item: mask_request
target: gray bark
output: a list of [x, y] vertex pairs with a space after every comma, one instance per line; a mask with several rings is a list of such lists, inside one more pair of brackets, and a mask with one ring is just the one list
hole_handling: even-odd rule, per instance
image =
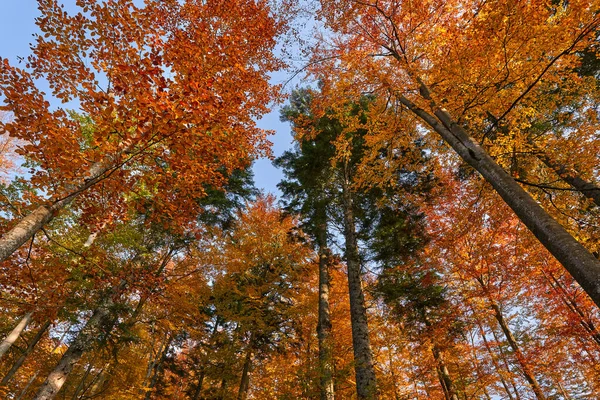
[[23, 317], [15, 327], [4, 340], [0, 344], [0, 358], [4, 357], [3, 356], [15, 342], [20, 336], [23, 331], [32, 319], [32, 312], [29, 312]]
[[0, 386], [4, 386], [8, 384], [8, 383], [22, 365], [25, 360], [34, 349], [37, 344], [51, 324], [48, 320], [38, 331], [36, 335], [32, 339], [29, 343], [27, 348], [21, 355], [14, 363], [11, 368], [1, 381]]
[[317, 243], [319, 247], [319, 299], [318, 318], [317, 333], [319, 349], [320, 385], [320, 400], [335, 400], [333, 375], [334, 373], [333, 352], [333, 347], [331, 331], [332, 327], [330, 315], [329, 299], [330, 281], [329, 266], [330, 268], [330, 252], [327, 246], [326, 229], [326, 225], [324, 224], [318, 228], [317, 239]]
[[496, 191], [534, 235], [567, 270], [600, 308], [600, 261], [593, 256], [585, 247], [578, 242], [556, 221], [508, 174], [490, 157], [484, 149], [475, 142], [461, 126], [456, 123], [446, 111], [436, 106], [431, 99], [428, 88], [422, 84], [421, 93], [424, 98], [432, 102], [433, 115], [418, 107], [404, 96], [399, 96], [399, 101], [423, 120], [449, 144], [459, 155], [466, 162], [479, 172]]
[[358, 248], [353, 210], [353, 200], [350, 190], [349, 167], [346, 163], [344, 167], [344, 175], [342, 180], [344, 217], [345, 254], [348, 271], [348, 279], [350, 303], [351, 323], [354, 357], [357, 394], [360, 400], [366, 399], [371, 400], [378, 398], [377, 387], [373, 358], [371, 349], [366, 309], [361, 276], [361, 265]]

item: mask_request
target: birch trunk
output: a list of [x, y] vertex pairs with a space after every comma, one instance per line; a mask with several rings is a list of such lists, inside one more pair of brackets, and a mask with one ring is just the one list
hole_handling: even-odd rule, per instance
[[361, 264], [358, 249], [353, 210], [353, 199], [350, 191], [349, 166], [345, 163], [342, 184], [342, 191], [344, 214], [345, 254], [348, 271], [348, 279], [350, 302], [351, 323], [357, 394], [359, 399], [372, 400], [378, 398], [376, 378], [374, 370], [374, 365], [370, 342], [368, 324], [361, 275]]
[[29, 312], [21, 319], [17, 325], [4, 340], [0, 344], [0, 360], [3, 356], [16, 341], [32, 319], [32, 312]]
[[481, 174], [485, 179], [490, 184], [534, 235], [567, 270], [600, 308], [600, 260], [597, 259], [556, 221], [509, 175], [491, 158], [483, 148], [476, 143], [460, 125], [455, 122], [447, 112], [433, 103], [428, 89], [425, 85], [421, 85], [421, 96], [432, 103], [433, 115], [418, 107], [404, 96], [399, 96], [399, 101], [424, 121], [436, 132], [458, 153], [461, 158]]
[[0, 386], [6, 386], [18, 370], [22, 365], [25, 360], [34, 349], [37, 344], [51, 324], [48, 320], [38, 331], [34, 338], [30, 342], [26, 350], [21, 355], [14, 363], [11, 368], [1, 381]]

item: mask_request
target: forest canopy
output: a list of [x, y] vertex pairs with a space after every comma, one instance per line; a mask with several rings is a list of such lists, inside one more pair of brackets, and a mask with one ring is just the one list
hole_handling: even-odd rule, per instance
[[[27, 56], [16, 60], [0, 53], [0, 346], [0, 397], [10, 399], [361, 399], [519, 400], [594, 399], [600, 395], [600, 60], [600, 0], [510, 0], [304, 0], [80, 0], [64, 6], [60, 0], [38, 0], [37, 27]], [[268, 156], [283, 175], [276, 194], [266, 193], [255, 186], [253, 163]], [[256, 121], [276, 112], [291, 136], [291, 146], [274, 156], [267, 131]], [[286, 84], [276, 84], [275, 76], [285, 76]]]

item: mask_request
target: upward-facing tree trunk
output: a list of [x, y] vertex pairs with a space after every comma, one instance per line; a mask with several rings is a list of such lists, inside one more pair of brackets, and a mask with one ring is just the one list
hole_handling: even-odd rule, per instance
[[440, 383], [443, 389], [444, 394], [447, 400], [459, 400], [455, 386], [444, 360], [440, 350], [435, 345], [432, 349], [433, 356], [436, 362], [436, 369]]
[[0, 358], [4, 357], [3, 356], [15, 342], [20, 336], [23, 331], [31, 320], [33, 312], [29, 312], [23, 317], [15, 327], [4, 340], [0, 344]]
[[29, 343], [27, 348], [21, 355], [14, 363], [11, 368], [1, 381], [0, 386], [4, 386], [8, 384], [8, 383], [21, 366], [27, 357], [33, 350], [48, 328], [51, 322], [48, 320], [38, 331], [34, 337]]
[[246, 400], [249, 389], [250, 374], [250, 370], [252, 361], [252, 340], [251, 340], [247, 349], [240, 382], [240, 386], [238, 391], [237, 400]]
[[459, 155], [466, 162], [481, 174], [493, 187], [519, 218], [531, 231], [538, 239], [570, 273], [600, 308], [600, 261], [593, 256], [587, 249], [578, 242], [533, 199], [524, 189], [491, 158], [483, 148], [476, 143], [460, 125], [455, 122], [447, 112], [434, 104], [427, 87], [423, 84], [421, 90], [422, 97], [432, 103], [433, 115], [418, 107], [404, 96], [399, 96], [399, 101], [424, 121], [448, 143]]
[[342, 179], [345, 247], [345, 254], [348, 271], [348, 277], [352, 334], [357, 392], [358, 399], [378, 399], [377, 386], [372, 353], [370, 343], [368, 324], [361, 275], [361, 264], [358, 249], [353, 210], [353, 204], [352, 195], [350, 191], [349, 167], [346, 163], [344, 167], [344, 175]]
[[513, 351], [525, 378], [529, 384], [538, 400], [545, 400], [546, 398], [541, 389], [530, 366], [520, 348], [518, 345], [516, 340], [504, 318], [500, 308], [497, 303], [491, 301], [491, 307], [494, 312], [494, 316], [498, 322], [510, 346]]
[[80, 178], [78, 182], [68, 186], [67, 191], [62, 196], [62, 198], [49, 205], [41, 205], [28, 215], [20, 220], [14, 227], [3, 235], [0, 239], [0, 261], [4, 261], [9, 257], [19, 248], [41, 230], [44, 225], [51, 221], [58, 212], [69, 204], [78, 194], [94, 185], [100, 178], [112, 168], [117, 157], [114, 155], [105, 157], [105, 159], [92, 165], [85, 175]]
[[585, 180], [581, 178], [578, 172], [554, 160], [544, 151], [536, 147], [536, 155], [544, 164], [555, 172], [563, 181], [567, 183], [586, 197], [590, 199], [598, 206], [600, 206], [600, 187], [591, 182]]
[[330, 252], [327, 246], [327, 239], [326, 224], [324, 223], [316, 229], [318, 229], [317, 235], [317, 244], [319, 247], [319, 296], [318, 319], [317, 332], [319, 348], [320, 388], [320, 400], [334, 400], [334, 388], [333, 375], [334, 371], [333, 356], [333, 346], [331, 332], [332, 326], [330, 316], [329, 298], [330, 282], [330, 277], [329, 270], [331, 262], [330, 257]]
[[145, 396], [145, 400], [150, 400], [152, 396], [152, 391], [158, 382], [158, 380], [161, 376], [163, 371], [165, 361], [172, 342], [175, 336], [172, 334], [168, 334], [165, 340], [164, 346], [157, 356], [157, 360], [152, 367], [152, 377], [147, 388]]
[[101, 326], [112, 325], [113, 319], [110, 309], [113, 303], [111, 293], [102, 300], [100, 305], [95, 309], [91, 317], [64, 354], [57, 365], [52, 371], [35, 396], [33, 400], [51, 400], [57, 395], [71, 372], [74, 366], [81, 358], [84, 353], [91, 349], [99, 333]]

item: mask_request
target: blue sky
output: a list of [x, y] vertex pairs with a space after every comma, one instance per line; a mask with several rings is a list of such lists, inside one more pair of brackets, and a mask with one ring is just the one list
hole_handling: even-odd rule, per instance
[[[34, 20], [39, 14], [36, 0], [2, 0], [2, 6], [0, 10], [0, 57], [7, 58], [13, 63], [17, 63], [17, 57], [26, 57], [29, 53], [29, 45], [33, 39], [33, 35], [37, 30]], [[275, 130], [276, 134], [269, 139], [273, 142], [273, 152], [275, 156], [279, 156], [287, 149], [291, 147], [290, 124], [279, 122], [279, 109], [275, 108], [271, 113], [265, 116], [258, 122], [258, 126], [264, 129]], [[278, 193], [276, 185], [282, 178], [281, 172], [272, 166], [271, 161], [266, 159], [256, 160], [254, 167], [256, 186], [266, 192]], [[272, 82], [276, 84], [285, 82], [289, 76], [285, 73], [278, 73], [272, 77]], [[69, 9], [74, 4], [74, 0], [63, 1]]]

